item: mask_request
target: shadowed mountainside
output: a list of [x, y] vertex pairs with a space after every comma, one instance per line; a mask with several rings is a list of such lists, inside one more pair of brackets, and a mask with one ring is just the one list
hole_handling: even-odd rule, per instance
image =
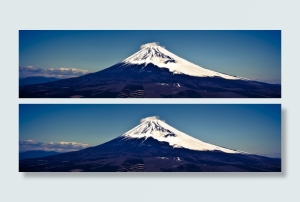
[[165, 142], [160, 142], [151, 137], [144, 139], [133, 139], [127, 140], [119, 137], [110, 141], [98, 146], [92, 147], [78, 151], [59, 154], [47, 157], [23, 160], [19, 160], [19, 171], [22, 172], [108, 172], [196, 172], [281, 172], [281, 159], [271, 158], [261, 156], [244, 154], [233, 154], [217, 151], [198, 151], [181, 148], [174, 148]]
[[160, 68], [150, 63], [145, 66], [144, 64], [140, 65], [130, 65], [123, 63], [119, 63], [111, 67], [98, 72], [89, 74], [75, 78], [66, 79], [42, 84], [20, 86], [19, 91], [20, 98], [281, 98], [281, 85], [269, 84], [261, 82], [246, 80], [232, 80], [219, 77], [199, 77], [182, 74], [174, 74], [166, 68]]

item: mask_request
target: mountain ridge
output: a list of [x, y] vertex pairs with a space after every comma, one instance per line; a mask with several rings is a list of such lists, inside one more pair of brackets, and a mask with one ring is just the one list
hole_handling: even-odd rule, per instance
[[51, 151], [37, 150], [31, 150], [27, 151], [21, 152], [19, 154], [19, 160], [29, 159], [33, 158], [37, 158], [49, 156], [59, 154], [60, 152]]
[[59, 80], [59, 78], [53, 77], [49, 77], [35, 76], [31, 76], [33, 77], [28, 77], [20, 78], [19, 81], [19, 86], [30, 85], [45, 83], [54, 81]]

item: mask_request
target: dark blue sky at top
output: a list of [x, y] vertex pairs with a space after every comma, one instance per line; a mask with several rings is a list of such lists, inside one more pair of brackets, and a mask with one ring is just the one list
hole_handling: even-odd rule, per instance
[[187, 104], [98, 104], [21, 104], [19, 108], [19, 140], [33, 140], [46, 143], [51, 142], [76, 142], [88, 144], [92, 146], [101, 144], [123, 134], [139, 124], [140, 119], [150, 116], [158, 116], [167, 123], [177, 129], [187, 134], [203, 141], [225, 147], [263, 155], [280, 156], [281, 150], [281, 106], [277, 104], [255, 104], [251, 105], [247, 104]]
[[173, 53], [189, 61], [205, 68], [233, 75], [270, 82], [281, 83], [281, 31], [250, 30], [222, 31], [195, 31], [157, 31], [153, 30], [135, 31], [104, 31], [100, 30], [94, 31], [76, 31], [74, 30], [62, 31], [45, 30], [41, 31], [28, 31], [24, 30], [19, 32], [19, 66], [32, 66], [45, 69], [54, 68], [75, 68], [93, 71], [98, 71], [111, 66], [123, 60], [138, 51], [141, 45], [150, 42], [158, 42], [168, 50]]

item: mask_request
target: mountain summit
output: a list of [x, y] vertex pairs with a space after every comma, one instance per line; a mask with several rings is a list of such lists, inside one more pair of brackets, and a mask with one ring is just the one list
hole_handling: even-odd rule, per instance
[[204, 68], [190, 62], [170, 52], [155, 42], [142, 45], [139, 51], [122, 61], [110, 67], [97, 72], [84, 75], [76, 78], [64, 79], [57, 81], [33, 85], [19, 86], [19, 98], [276, 98], [281, 97], [281, 86], [277, 85], [264, 83], [222, 73]]
[[236, 79], [249, 80], [241, 77], [232, 76], [221, 73], [207, 69], [201, 67], [181, 58], [178, 56], [170, 52], [155, 42], [151, 43], [145, 44], [141, 46], [141, 50], [129, 57], [122, 61], [124, 63], [128, 65], [133, 65], [135, 64], [139, 65], [144, 64], [145, 66], [151, 63], [156, 66], [162, 68], [166, 68], [174, 74], [185, 74], [190, 76], [205, 77], [220, 77], [225, 79], [229, 79], [236, 80]]

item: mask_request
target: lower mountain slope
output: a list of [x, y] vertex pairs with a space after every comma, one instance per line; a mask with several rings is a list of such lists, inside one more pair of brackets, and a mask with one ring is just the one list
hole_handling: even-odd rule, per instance
[[147, 64], [139, 64], [129, 65], [125, 63], [118, 63], [118, 64], [98, 72], [89, 74], [75, 78], [65, 79], [47, 83], [34, 85], [20, 86], [19, 93], [19, 98], [203, 98], [277, 98], [281, 97], [281, 86], [278, 85], [248, 80], [232, 80], [219, 77], [200, 77], [181, 74], [175, 74], [168, 69], [159, 67], [151, 63]]
[[108, 172], [196, 172], [281, 172], [281, 159], [270, 158], [261, 156], [238, 153], [227, 153], [219, 151], [200, 151], [181, 148], [175, 148], [171, 146], [166, 142], [161, 142], [151, 137], [136, 139], [126, 139], [123, 137], [119, 137], [110, 141], [98, 146], [92, 147], [78, 151], [59, 154], [47, 157], [23, 160], [19, 160], [19, 171], [22, 172]]

